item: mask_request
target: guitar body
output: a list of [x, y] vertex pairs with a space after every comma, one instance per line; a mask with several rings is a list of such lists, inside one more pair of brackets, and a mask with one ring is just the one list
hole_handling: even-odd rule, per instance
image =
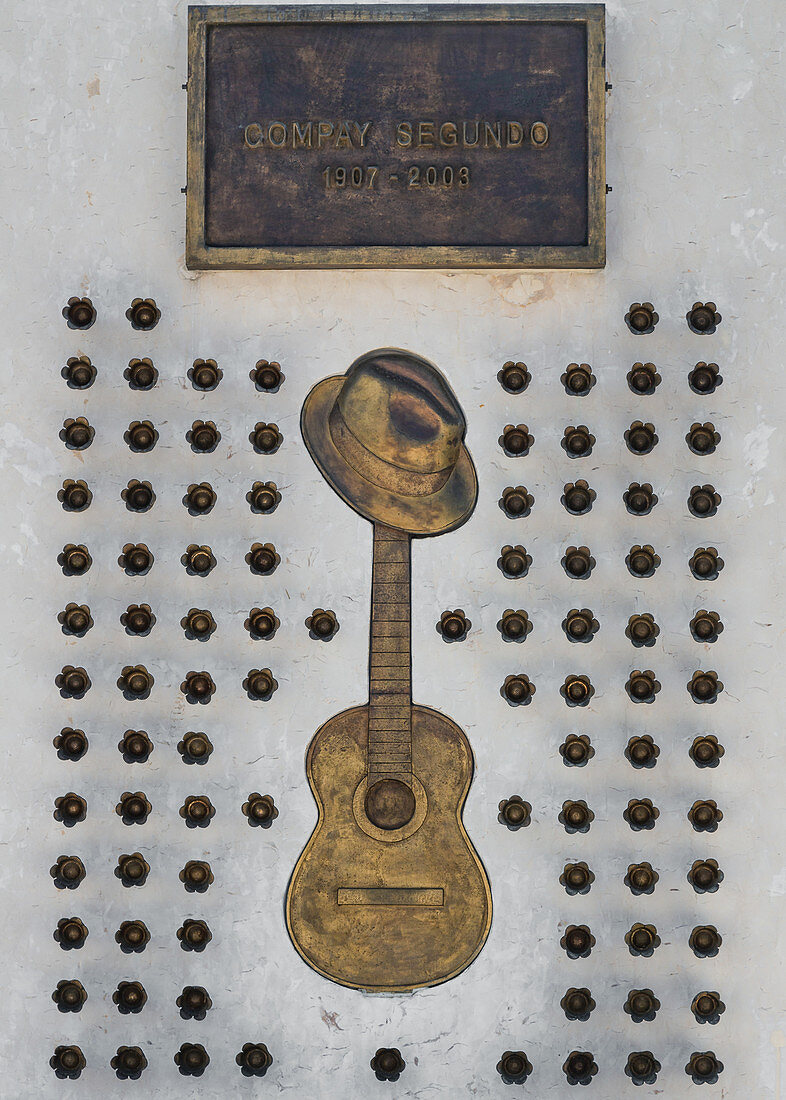
[[369, 706], [350, 708], [328, 721], [316, 733], [307, 752], [307, 776], [318, 807], [319, 820], [290, 878], [286, 901], [286, 916], [289, 935], [304, 960], [322, 975], [345, 986], [371, 991], [403, 992], [444, 982], [464, 970], [482, 949], [491, 925], [491, 894], [484, 868], [464, 829], [461, 816], [473, 772], [472, 751], [465, 735], [452, 720], [429, 708], [412, 705], [411, 757], [415, 811], [402, 828], [378, 828], [366, 815]]

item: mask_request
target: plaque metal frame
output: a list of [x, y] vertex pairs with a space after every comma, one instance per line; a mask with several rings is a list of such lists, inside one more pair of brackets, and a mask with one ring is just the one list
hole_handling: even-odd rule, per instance
[[[383, 268], [557, 268], [596, 269], [606, 266], [605, 66], [605, 4], [586, 4], [379, 5], [327, 6], [210, 5], [189, 7], [186, 226], [186, 265], [188, 269]], [[252, 246], [218, 246], [207, 244], [205, 226], [205, 176], [207, 65], [206, 48], [208, 29], [216, 25], [274, 23], [404, 23], [443, 21], [463, 24], [498, 22], [583, 23], [587, 33], [587, 128], [588, 144], [587, 241], [579, 245], [450, 245]]]

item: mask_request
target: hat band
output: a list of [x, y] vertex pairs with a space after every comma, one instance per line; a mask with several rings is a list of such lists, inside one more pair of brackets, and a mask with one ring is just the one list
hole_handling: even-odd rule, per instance
[[360, 442], [348, 426], [336, 401], [329, 416], [329, 429], [334, 445], [346, 462], [359, 474], [367, 480], [387, 490], [407, 496], [425, 496], [435, 493], [445, 485], [452, 471], [452, 466], [433, 473], [427, 473], [407, 471], [381, 460]]

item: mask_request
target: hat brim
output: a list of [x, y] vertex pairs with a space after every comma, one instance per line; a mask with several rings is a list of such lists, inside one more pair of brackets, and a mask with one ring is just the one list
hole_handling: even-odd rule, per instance
[[306, 397], [301, 414], [301, 431], [308, 450], [320, 471], [330, 485], [347, 504], [365, 518], [417, 536], [437, 535], [453, 530], [465, 522], [474, 510], [478, 491], [476, 471], [468, 451], [462, 444], [457, 462], [445, 484], [433, 494], [421, 496], [408, 496], [381, 487], [369, 481], [348, 464], [333, 442], [329, 427], [329, 416], [346, 376], [339, 375], [323, 379], [314, 386]]

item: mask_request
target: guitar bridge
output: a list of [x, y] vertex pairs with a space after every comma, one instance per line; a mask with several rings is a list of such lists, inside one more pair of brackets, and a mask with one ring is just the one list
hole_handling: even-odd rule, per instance
[[443, 907], [444, 902], [444, 890], [440, 888], [412, 887], [387, 888], [382, 887], [358, 887], [354, 888], [337, 888], [337, 905], [403, 906]]

